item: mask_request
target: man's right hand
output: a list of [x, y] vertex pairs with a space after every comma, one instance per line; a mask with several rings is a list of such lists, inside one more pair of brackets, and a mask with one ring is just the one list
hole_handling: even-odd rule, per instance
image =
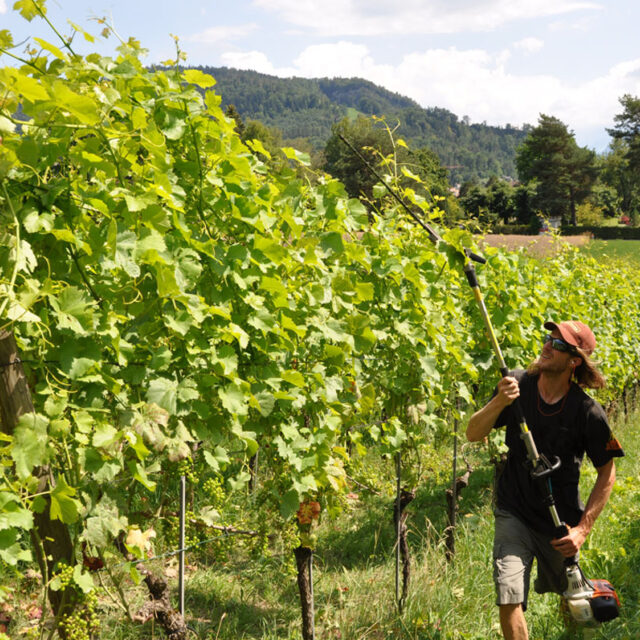
[[504, 376], [499, 382], [497, 386], [497, 392], [496, 396], [504, 407], [512, 404], [515, 399], [519, 397], [520, 393], [518, 382], [514, 377], [508, 376]]
[[473, 442], [482, 440], [490, 433], [503, 409], [512, 403], [520, 394], [519, 386], [517, 381], [514, 377], [506, 376], [500, 380], [497, 386], [496, 394], [492, 398], [485, 406], [473, 414], [467, 426], [466, 434], [469, 441]]

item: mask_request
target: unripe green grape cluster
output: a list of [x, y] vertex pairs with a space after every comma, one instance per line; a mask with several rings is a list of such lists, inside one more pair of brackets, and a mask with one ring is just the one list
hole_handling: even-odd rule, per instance
[[[189, 521], [195, 518], [195, 513], [188, 510], [185, 514], [186, 519], [185, 536], [185, 548], [190, 549], [190, 553], [198, 551], [204, 552], [209, 560], [219, 562], [224, 562], [228, 560], [230, 545], [239, 542], [236, 540], [232, 543], [230, 538], [222, 535], [217, 537], [207, 528], [198, 528], [189, 524]], [[178, 550], [179, 546], [179, 518], [175, 516], [170, 516], [166, 518], [165, 538], [167, 546], [174, 550]], [[200, 544], [206, 540], [208, 541], [205, 545]], [[215, 537], [217, 539], [207, 539]]]
[[54, 578], [58, 580], [60, 584], [60, 590], [66, 589], [73, 581], [74, 571], [74, 567], [61, 563], [59, 566], [59, 571], [55, 574]]
[[219, 478], [210, 477], [203, 483], [203, 490], [208, 499], [209, 503], [214, 506], [218, 506], [222, 504], [226, 496], [222, 483]]
[[99, 618], [96, 612], [97, 602], [97, 596], [95, 592], [91, 592], [84, 597], [81, 604], [77, 606], [73, 613], [63, 616], [60, 626], [66, 640], [90, 640], [98, 632], [100, 624]]
[[196, 472], [194, 464], [192, 458], [189, 457], [179, 461], [177, 465], [177, 472], [178, 476], [185, 476], [186, 480], [191, 484], [198, 484], [199, 480], [199, 476]]
[[296, 526], [290, 523], [288, 523], [282, 530], [280, 533], [283, 547], [284, 559], [284, 567], [286, 572], [289, 576], [293, 576], [297, 575], [297, 567], [293, 549], [300, 545], [300, 537]]
[[251, 553], [254, 558], [266, 558], [272, 555], [272, 550], [270, 546], [268, 534], [269, 530], [266, 522], [262, 521], [260, 524], [258, 530], [258, 535], [252, 540]]
[[210, 541], [207, 546], [207, 558], [214, 562], [221, 563], [227, 562], [229, 559], [230, 546], [233, 544], [230, 539], [221, 536], [219, 539]]
[[[193, 546], [205, 539], [204, 532], [200, 531], [189, 523], [196, 517], [193, 511], [185, 511], [185, 537], [184, 544], [185, 548]], [[170, 516], [166, 518], [168, 530], [167, 531], [167, 543], [173, 548], [177, 549], [179, 544], [179, 518], [176, 516]]]

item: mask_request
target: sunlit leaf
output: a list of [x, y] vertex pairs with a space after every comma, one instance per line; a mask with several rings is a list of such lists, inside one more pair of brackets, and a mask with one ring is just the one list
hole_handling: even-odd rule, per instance
[[35, 41], [44, 49], [48, 51], [53, 54], [57, 58], [63, 60], [68, 60], [68, 56], [62, 52], [59, 48], [52, 44], [38, 37], [34, 37], [34, 41]]
[[19, 477], [26, 478], [36, 466], [44, 464], [48, 460], [47, 435], [48, 418], [35, 413], [29, 413], [21, 416], [14, 432], [13, 443], [11, 450], [11, 456], [16, 465], [16, 471]]
[[81, 335], [87, 335], [94, 326], [94, 302], [82, 291], [74, 286], [68, 286], [61, 291], [59, 295], [50, 295], [49, 299], [57, 317], [59, 329], [69, 329], [75, 333]]
[[218, 388], [218, 395], [225, 409], [232, 414], [245, 415], [248, 410], [248, 400], [242, 388], [235, 384], [230, 384], [223, 388]]
[[20, 12], [20, 13], [26, 20], [31, 21], [35, 17], [40, 15], [40, 11], [46, 15], [46, 0], [38, 0], [37, 4], [32, 0], [18, 0], [13, 4], [13, 9]]
[[50, 512], [51, 518], [60, 520], [66, 524], [72, 524], [78, 520], [81, 503], [75, 498], [76, 490], [68, 485], [63, 476], [59, 476], [56, 480], [56, 484], [50, 495], [51, 501]]
[[205, 89], [213, 87], [216, 83], [216, 80], [211, 76], [197, 69], [188, 69], [183, 72], [183, 76], [186, 82], [193, 84]]

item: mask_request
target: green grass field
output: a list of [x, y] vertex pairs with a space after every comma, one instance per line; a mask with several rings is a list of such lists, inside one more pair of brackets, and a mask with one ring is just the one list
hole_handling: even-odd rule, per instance
[[640, 265], [640, 240], [592, 240], [581, 249], [599, 261], [614, 259], [620, 259], [628, 261], [637, 261]]

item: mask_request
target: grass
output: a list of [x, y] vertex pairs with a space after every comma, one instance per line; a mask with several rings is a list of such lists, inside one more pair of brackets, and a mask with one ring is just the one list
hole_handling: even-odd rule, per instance
[[593, 257], [601, 263], [610, 259], [620, 259], [626, 261], [633, 261], [640, 264], [640, 240], [597, 240], [593, 239], [581, 249]]
[[589, 239], [585, 236], [557, 237], [547, 235], [533, 236], [503, 235], [488, 236], [484, 237], [484, 242], [490, 245], [504, 248], [508, 250], [517, 250], [525, 247], [533, 255], [538, 257], [556, 253], [558, 242], [572, 244], [601, 263], [607, 263], [612, 260], [634, 261], [640, 264], [640, 240], [607, 240]]

